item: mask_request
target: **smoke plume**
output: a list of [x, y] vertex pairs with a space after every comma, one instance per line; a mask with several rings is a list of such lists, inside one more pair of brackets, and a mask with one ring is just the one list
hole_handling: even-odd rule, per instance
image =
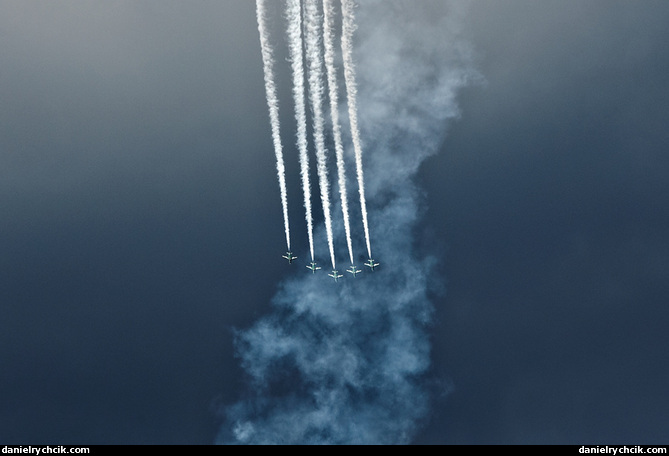
[[342, 38], [341, 43], [348, 107], [351, 134], [355, 155], [356, 170], [358, 183], [359, 196], [365, 239], [369, 259], [372, 258], [366, 201], [362, 160], [362, 147], [358, 122], [357, 105], [357, 87], [356, 82], [355, 67], [352, 55], [353, 53], [353, 34], [355, 30], [355, 26], [354, 5], [353, 0], [342, 0]]
[[295, 108], [295, 114], [297, 126], [296, 137], [296, 144], [298, 148], [305, 213], [311, 260], [314, 261], [313, 222], [309, 173], [309, 161], [307, 147], [307, 131], [306, 108], [304, 81], [304, 67], [301, 7], [300, 0], [287, 0], [286, 13], [288, 20], [287, 34], [292, 72], [293, 90], [293, 97]]
[[[420, 257], [415, 248], [416, 227], [422, 209], [419, 189], [413, 179], [421, 162], [436, 151], [444, 137], [447, 120], [457, 117], [456, 94], [474, 75], [469, 66], [469, 49], [458, 40], [459, 4], [433, 1], [368, 0], [358, 10], [359, 27], [353, 52], [358, 63], [360, 135], [366, 139], [365, 161], [370, 229], [375, 233], [375, 252], [381, 265], [375, 272], [366, 271], [358, 277], [334, 283], [324, 274], [300, 273], [282, 283], [273, 301], [273, 311], [236, 336], [237, 353], [248, 379], [248, 391], [242, 399], [222, 411], [226, 419], [218, 438], [221, 443], [382, 444], [410, 442], [429, 412], [431, 397], [425, 381], [430, 367], [429, 326], [433, 310], [428, 298], [432, 258]], [[315, 235], [325, 237], [322, 228]]]
[[285, 170], [280, 132], [279, 110], [274, 77], [274, 61], [266, 25], [266, 16], [264, 0], [257, 0], [256, 5], [256, 13], [260, 38], [264, 75], [266, 96], [270, 117], [273, 145], [275, 150], [276, 164], [279, 183], [287, 248], [290, 252], [291, 247], [290, 240], [290, 233], [287, 200], [287, 190], [285, 176]]
[[333, 0], [323, 0], [323, 27], [324, 59], [326, 66], [326, 71], [327, 77], [333, 140], [334, 142], [338, 175], [338, 181], [340, 200], [346, 240], [351, 265], [354, 265], [354, 259], [351, 236], [346, 179], [346, 172], [339, 114], [338, 87], [335, 63], [335, 47], [334, 20], [335, 12]]
[[331, 259], [332, 268], [336, 270], [336, 263], [333, 238], [330, 199], [330, 190], [328, 174], [327, 153], [325, 146], [323, 106], [323, 100], [324, 84], [322, 70], [323, 61], [321, 52], [322, 30], [319, 12], [316, 0], [305, 0], [306, 4], [305, 11], [305, 34], [306, 54], [308, 66], [309, 97], [311, 102], [313, 122], [313, 132], [321, 199], [328, 245]]

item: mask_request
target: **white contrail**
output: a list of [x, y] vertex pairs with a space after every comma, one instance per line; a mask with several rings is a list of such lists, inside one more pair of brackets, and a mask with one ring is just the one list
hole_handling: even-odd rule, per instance
[[288, 251], [291, 251], [290, 240], [290, 234], [288, 214], [287, 195], [284, 160], [280, 135], [279, 110], [273, 71], [274, 61], [265, 22], [265, 5], [264, 0], [256, 0], [256, 8], [258, 27], [260, 37], [266, 95], [269, 112], [273, 143], [275, 151], [277, 172], [279, 181], [281, 199], [283, 212], [286, 242]]
[[305, 214], [311, 258], [314, 262], [313, 224], [309, 175], [309, 161], [307, 151], [307, 128], [304, 86], [304, 77], [302, 23], [300, 0], [287, 0], [286, 11], [288, 19], [288, 40], [293, 82], [293, 94], [297, 127], [296, 139], [299, 155], [301, 177], [304, 199]]
[[326, 66], [330, 105], [330, 110], [333, 134], [337, 163], [339, 189], [342, 209], [343, 218], [348, 250], [351, 264], [354, 262], [350, 230], [348, 203], [346, 184], [344, 153], [342, 144], [340, 122], [339, 124], [338, 88], [335, 64], [334, 37], [333, 29], [334, 25], [334, 11], [333, 0], [323, 0], [324, 26], [323, 25], [324, 46], [324, 57]]
[[305, 35], [308, 70], [309, 93], [313, 115], [313, 131], [317, 160], [317, 166], [320, 190], [328, 243], [333, 269], [336, 269], [330, 208], [328, 175], [327, 168], [327, 159], [324, 135], [324, 121], [322, 109], [323, 81], [322, 68], [322, 58], [320, 48], [320, 32], [318, 8], [315, 0], [306, 0]]
[[352, 56], [352, 40], [355, 27], [354, 5], [352, 0], [342, 0], [342, 43], [341, 41], [345, 81], [348, 103], [348, 108], [351, 131], [351, 135], [354, 149], [361, 210], [364, 230], [367, 249], [369, 258], [372, 258], [364, 186], [364, 178], [362, 166], [362, 150], [357, 115], [357, 89], [355, 79], [355, 73], [354, 64]]

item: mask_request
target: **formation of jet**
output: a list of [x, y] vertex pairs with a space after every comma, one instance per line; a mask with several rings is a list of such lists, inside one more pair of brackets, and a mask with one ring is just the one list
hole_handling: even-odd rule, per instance
[[343, 277], [344, 276], [340, 274], [339, 275], [337, 270], [333, 270], [332, 273], [328, 274], [329, 276], [333, 278], [335, 282], [337, 282], [339, 278]]
[[[355, 265], [351, 265], [349, 269], [345, 271], [352, 274], [355, 279], [359, 273], [363, 272], [362, 269], [358, 269]], [[293, 253], [289, 251], [281, 257], [287, 260], [290, 265], [293, 261], [299, 258], [293, 254]], [[316, 262], [312, 261], [305, 267], [311, 270], [314, 275], [317, 270], [322, 269]], [[372, 258], [369, 258], [367, 262], [363, 264], [368, 267], [369, 267], [373, 272], [378, 265], [379, 267], [379, 263], [374, 261]], [[336, 283], [337, 281], [345, 275], [339, 274], [338, 270], [333, 270], [328, 276], [332, 277]]]
[[282, 257], [288, 260], [288, 263], [291, 264], [293, 260], [297, 259], [297, 256], [294, 256], [290, 251], [283, 255]]
[[379, 266], [379, 263], [375, 263], [373, 259], [371, 258], [363, 265], [370, 267], [373, 272], [376, 266]]

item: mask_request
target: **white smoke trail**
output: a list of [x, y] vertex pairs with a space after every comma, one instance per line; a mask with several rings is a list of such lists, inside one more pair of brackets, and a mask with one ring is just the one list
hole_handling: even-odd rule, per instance
[[281, 199], [283, 211], [285, 234], [288, 252], [291, 250], [289, 220], [288, 215], [287, 192], [285, 176], [285, 170], [280, 133], [279, 111], [273, 72], [274, 62], [268, 34], [266, 27], [265, 8], [264, 0], [256, 0], [256, 12], [261, 45], [266, 96], [269, 112], [273, 143], [275, 151], [277, 172], [279, 181]]
[[334, 11], [333, 0], [324, 0], [323, 3], [324, 24], [323, 28], [324, 44], [324, 56], [326, 67], [329, 94], [331, 119], [337, 164], [339, 190], [347, 245], [351, 264], [354, 264], [354, 259], [351, 239], [345, 168], [344, 156], [339, 119], [338, 87], [335, 63], [334, 38]]
[[364, 178], [362, 164], [362, 149], [359, 130], [357, 112], [357, 91], [355, 69], [352, 55], [353, 53], [352, 48], [353, 34], [355, 30], [355, 21], [353, 0], [342, 0], [342, 40], [341, 44], [346, 88], [351, 135], [354, 147], [356, 168], [360, 202], [365, 239], [369, 258], [372, 258], [364, 184]]
[[296, 143], [299, 152], [300, 172], [304, 199], [305, 217], [307, 224], [307, 229], [311, 260], [314, 261], [313, 220], [312, 216], [311, 193], [309, 177], [309, 160], [307, 150], [307, 132], [306, 105], [304, 91], [304, 75], [302, 25], [301, 9], [300, 0], [288, 0], [286, 6], [286, 12], [288, 19], [288, 29], [287, 29], [290, 58], [292, 70], [293, 94], [295, 109], [295, 115], [297, 124]]
[[305, 34], [306, 52], [308, 67], [309, 96], [311, 103], [313, 119], [313, 131], [317, 162], [317, 167], [322, 205], [324, 214], [324, 219], [329, 250], [333, 269], [336, 269], [330, 205], [327, 160], [327, 152], [325, 147], [324, 128], [324, 121], [322, 109], [323, 87], [322, 62], [320, 33], [321, 29], [319, 13], [316, 0], [306, 0]]
[[323, 276], [307, 274], [283, 282], [273, 301], [273, 311], [249, 328], [236, 334], [236, 347], [249, 387], [242, 399], [224, 410], [226, 422], [219, 435], [219, 442], [294, 444], [298, 443], [369, 444], [409, 443], [428, 415], [434, 398], [430, 393], [430, 339], [428, 335], [433, 308], [428, 299], [429, 284], [435, 282], [431, 266], [435, 260], [417, 251], [415, 236], [423, 199], [414, 179], [420, 163], [436, 151], [443, 139], [448, 121], [458, 115], [455, 95], [470, 77], [468, 48], [457, 39], [458, 21], [452, 17], [463, 2], [396, 0], [366, 0], [360, 11], [360, 47], [355, 49], [364, 65], [359, 66], [361, 129], [368, 139], [367, 186], [368, 196], [373, 202], [372, 227], [380, 240], [375, 247], [384, 259], [384, 269], [362, 279], [326, 284]]

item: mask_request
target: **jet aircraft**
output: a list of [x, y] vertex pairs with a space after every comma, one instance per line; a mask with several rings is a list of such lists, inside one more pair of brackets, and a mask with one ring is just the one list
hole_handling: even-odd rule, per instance
[[364, 265], [370, 267], [373, 272], [375, 268], [375, 267], [380, 265], [378, 264], [380, 263], [375, 263], [373, 259], [370, 258]]
[[358, 273], [362, 272], [362, 270], [361, 269], [357, 269], [355, 265], [353, 265], [346, 271], [350, 273], [354, 276], [354, 279]]
[[297, 259], [297, 256], [294, 256], [290, 251], [283, 255], [282, 257], [288, 260], [289, 264], [292, 264], [293, 260]]
[[316, 266], [316, 262], [312, 262], [314, 261], [310, 262], [310, 265], [305, 266], [312, 271], [312, 274], [315, 273], [316, 269], [317, 270], [322, 268], [318, 266]]
[[339, 275], [337, 270], [333, 270], [331, 274], [328, 274], [329, 276], [333, 278], [335, 282], [337, 282], [339, 278], [343, 277], [344, 276], [340, 274]]

